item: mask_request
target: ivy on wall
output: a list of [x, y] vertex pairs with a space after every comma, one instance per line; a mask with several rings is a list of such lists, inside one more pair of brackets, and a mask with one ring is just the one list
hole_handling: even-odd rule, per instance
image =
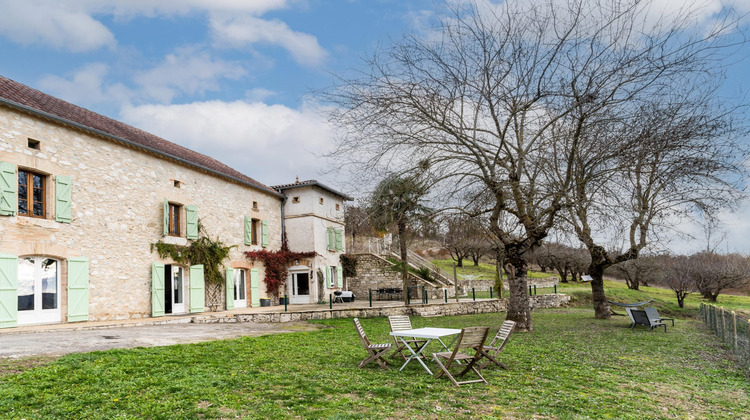
[[260, 260], [265, 265], [265, 275], [264, 282], [266, 286], [267, 293], [272, 296], [278, 298], [281, 289], [285, 283], [288, 275], [288, 265], [297, 260], [314, 257], [317, 253], [313, 251], [311, 252], [291, 252], [285, 243], [281, 250], [275, 251], [262, 250], [245, 252], [246, 257], [253, 261]]
[[227, 246], [218, 239], [214, 240], [207, 235], [202, 225], [199, 220], [198, 226], [199, 228], [199, 238], [191, 241], [188, 245], [178, 245], [165, 243], [161, 240], [151, 244], [151, 252], [155, 250], [162, 259], [169, 257], [178, 264], [193, 265], [203, 264], [204, 268], [204, 274], [206, 283], [218, 286], [224, 285], [225, 280], [224, 275], [221, 269], [223, 261], [228, 258], [230, 250], [236, 246]]
[[344, 278], [345, 277], [349, 278], [357, 276], [357, 259], [354, 255], [340, 254], [340, 261], [342, 266]]

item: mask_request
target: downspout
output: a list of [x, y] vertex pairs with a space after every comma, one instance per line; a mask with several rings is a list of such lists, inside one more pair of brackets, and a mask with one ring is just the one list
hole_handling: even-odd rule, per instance
[[282, 244], [282, 248], [286, 245], [288, 249], [287, 236], [285, 226], [285, 204], [288, 198], [282, 191], [278, 191], [282, 194], [281, 213], [281, 228]]

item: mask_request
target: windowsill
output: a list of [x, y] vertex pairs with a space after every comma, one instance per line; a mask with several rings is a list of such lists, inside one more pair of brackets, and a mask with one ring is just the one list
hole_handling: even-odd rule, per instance
[[184, 246], [187, 245], [187, 239], [183, 237], [168, 236], [164, 236], [166, 237], [163, 237], [163, 242], [167, 244], [178, 245]]
[[23, 216], [11, 216], [11, 220], [15, 219], [17, 224], [23, 226], [36, 226], [51, 229], [58, 228], [58, 224], [55, 220], [42, 218]]

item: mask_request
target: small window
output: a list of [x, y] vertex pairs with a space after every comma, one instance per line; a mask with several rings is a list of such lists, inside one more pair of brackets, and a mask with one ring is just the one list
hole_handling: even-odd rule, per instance
[[337, 204], [335, 206], [336, 211], [340, 211], [340, 206], [341, 205]]
[[181, 188], [181, 184], [183, 184], [178, 180], [173, 180], [173, 186], [177, 188]]
[[252, 223], [251, 242], [252, 245], [257, 245], [259, 242], [258, 237], [259, 239], [261, 227], [261, 221], [258, 219], [252, 219]]
[[40, 141], [29, 138], [28, 141], [28, 147], [32, 149], [39, 150], [40, 150]]
[[173, 203], [169, 203], [169, 229], [168, 233], [172, 236], [180, 236], [180, 218], [181, 206]]
[[321, 198], [319, 198], [319, 204], [322, 204], [320, 205], [324, 204], [324, 200], [321, 196]]
[[335, 266], [330, 266], [329, 269], [330, 273], [329, 280], [330, 278], [329, 288], [335, 288], [337, 284], [337, 271]]
[[253, 210], [258, 210], [258, 203], [255, 201], [253, 201]]
[[292, 202], [295, 203], [299, 203], [300, 201], [300, 197], [298, 196], [295, 197], [294, 196]]
[[18, 214], [21, 215], [41, 218], [45, 217], [45, 197], [46, 193], [45, 189], [46, 177], [45, 175], [18, 169]]

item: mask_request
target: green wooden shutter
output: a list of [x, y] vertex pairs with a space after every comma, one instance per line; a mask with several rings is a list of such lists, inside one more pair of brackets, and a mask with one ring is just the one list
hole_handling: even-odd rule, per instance
[[186, 213], [186, 224], [187, 228], [186, 231], [186, 235], [187, 239], [198, 239], [198, 225], [197, 206], [193, 205], [185, 205]]
[[247, 245], [252, 245], [252, 218], [248, 216], [244, 216], [244, 244]]
[[234, 269], [230, 267], [226, 267], [226, 309], [229, 310], [234, 308]]
[[63, 223], [71, 223], [71, 179], [69, 176], [57, 175], [55, 178], [55, 187], [56, 185], [55, 194], [55, 221]]
[[329, 227], [327, 228], [328, 242], [328, 250], [332, 252], [335, 248], [334, 228], [333, 227]]
[[67, 322], [89, 321], [89, 261], [87, 257], [68, 258], [67, 298], [68, 302], [68, 309]]
[[190, 277], [190, 313], [203, 312], [205, 308], [204, 273], [204, 265], [194, 265], [189, 267]]
[[341, 229], [336, 229], [335, 232], [335, 247], [336, 251], [343, 251], [343, 230]]
[[17, 201], [17, 189], [18, 181], [16, 173], [16, 165], [5, 162], [0, 162], [0, 215], [7, 216], [11, 216], [16, 214], [18, 206]]
[[261, 244], [263, 248], [267, 247], [269, 242], [268, 239], [268, 227], [267, 222], [268, 221], [264, 220], [261, 223]]
[[330, 287], [330, 267], [326, 266], [324, 270], [325, 274], [325, 287], [328, 288]]
[[16, 256], [5, 254], [0, 254], [0, 328], [16, 327], [17, 323], [18, 294], [17, 289], [17, 281], [18, 259]]
[[163, 236], [167, 236], [169, 232], [169, 205], [168, 201], [165, 197], [163, 203]]
[[259, 270], [256, 268], [252, 268], [250, 271], [250, 282], [251, 290], [250, 288], [251, 298], [251, 307], [260, 307], [260, 285]]
[[336, 267], [337, 275], [337, 285], [340, 289], [341, 288], [343, 287], [343, 270], [342, 266], [338, 266]]
[[152, 316], [157, 317], [164, 316], [165, 312], [165, 269], [164, 264], [158, 263], [152, 263]]

